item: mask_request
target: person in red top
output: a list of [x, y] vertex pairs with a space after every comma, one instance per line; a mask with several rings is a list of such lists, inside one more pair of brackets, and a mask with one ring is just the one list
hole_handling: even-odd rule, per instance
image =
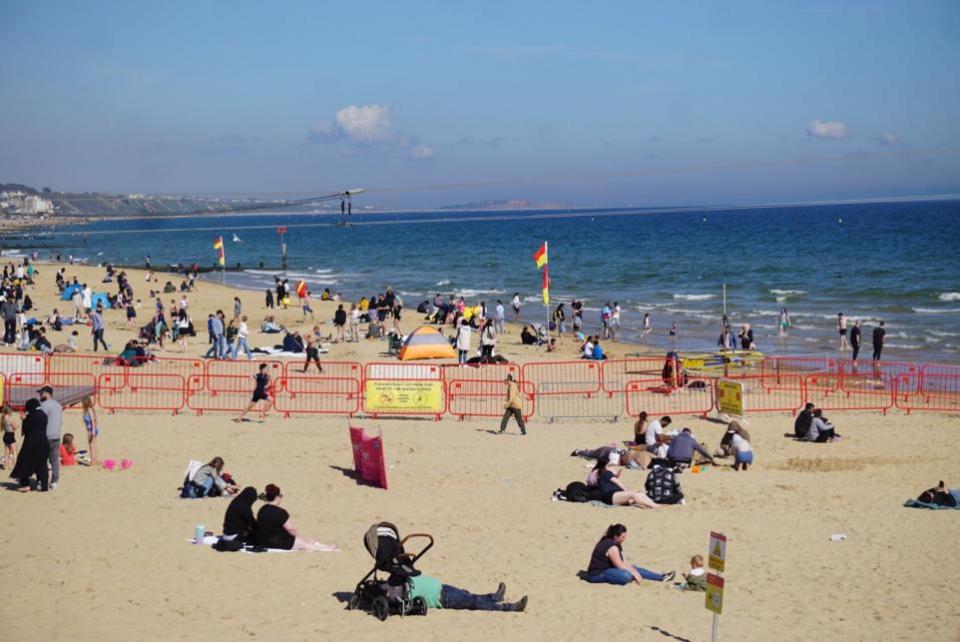
[[77, 465], [76, 454], [76, 449], [73, 443], [73, 434], [68, 433], [64, 434], [62, 443], [60, 447], [60, 462], [62, 466], [68, 466]]

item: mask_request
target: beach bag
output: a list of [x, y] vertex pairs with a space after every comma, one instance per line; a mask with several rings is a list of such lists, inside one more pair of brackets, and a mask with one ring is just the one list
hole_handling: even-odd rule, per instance
[[566, 501], [580, 503], [589, 501], [588, 487], [583, 482], [575, 481], [567, 485], [560, 498]]
[[675, 504], [683, 499], [683, 494], [674, 468], [660, 465], [655, 465], [647, 477], [645, 484], [645, 489], [649, 497], [657, 504]]

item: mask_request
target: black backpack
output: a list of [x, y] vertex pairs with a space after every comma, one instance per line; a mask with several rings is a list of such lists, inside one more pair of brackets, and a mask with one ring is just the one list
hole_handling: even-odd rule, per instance
[[675, 504], [684, 498], [677, 475], [677, 470], [673, 467], [661, 465], [655, 465], [648, 475], [645, 484], [645, 489], [648, 495], [656, 504]]
[[584, 483], [579, 481], [575, 481], [568, 484], [566, 488], [555, 491], [554, 496], [559, 500], [580, 503], [601, 499], [601, 494], [598, 488], [588, 486]]
[[220, 537], [212, 546], [213, 549], [221, 552], [236, 552], [241, 551], [244, 547], [244, 541], [239, 537], [232, 540], [226, 540]]

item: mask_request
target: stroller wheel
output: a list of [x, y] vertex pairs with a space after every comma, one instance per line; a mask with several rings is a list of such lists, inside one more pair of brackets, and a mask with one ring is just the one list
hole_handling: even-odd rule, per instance
[[426, 616], [428, 609], [428, 605], [423, 597], [418, 596], [413, 599], [411, 613], [414, 615]]
[[386, 598], [382, 596], [377, 596], [372, 603], [372, 610], [374, 614], [379, 620], [383, 621], [388, 617], [390, 609], [389, 604]]

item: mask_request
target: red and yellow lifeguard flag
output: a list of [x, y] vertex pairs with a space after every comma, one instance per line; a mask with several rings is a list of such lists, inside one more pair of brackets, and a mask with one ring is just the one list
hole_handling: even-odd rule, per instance
[[222, 236], [216, 238], [216, 240], [213, 245], [214, 249], [219, 251], [218, 264], [221, 266], [225, 266], [225, 256], [224, 247], [223, 243]]
[[547, 242], [544, 242], [540, 249], [533, 255], [535, 261], [538, 269], [544, 267], [548, 262], [548, 251]]
[[550, 283], [548, 267], [545, 266], [543, 270], [542, 277], [542, 289], [543, 301], [545, 305], [549, 305], [549, 285]]

